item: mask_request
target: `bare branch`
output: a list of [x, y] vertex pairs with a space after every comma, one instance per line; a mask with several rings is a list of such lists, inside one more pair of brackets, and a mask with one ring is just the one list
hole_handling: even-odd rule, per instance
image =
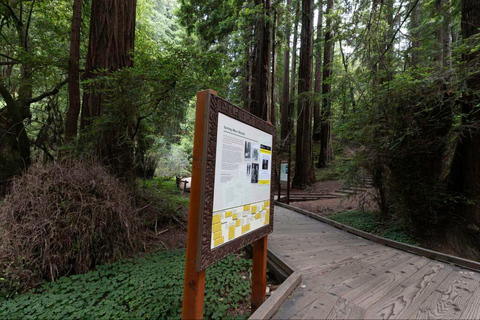
[[65, 80], [58, 84], [50, 91], [44, 93], [38, 96], [33, 98], [28, 101], [30, 103], [32, 103], [40, 101], [45, 98], [56, 94], [60, 91], [61, 87], [63, 87], [68, 81], [68, 79], [65, 79]]

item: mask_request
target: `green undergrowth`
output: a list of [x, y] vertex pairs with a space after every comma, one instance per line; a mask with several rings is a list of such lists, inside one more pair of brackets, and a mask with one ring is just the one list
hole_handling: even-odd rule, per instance
[[360, 230], [377, 235], [385, 238], [404, 243], [414, 245], [418, 245], [418, 242], [411, 238], [403, 227], [398, 223], [389, 221], [389, 222], [383, 220], [378, 214], [379, 213], [359, 210], [353, 211], [345, 211], [328, 216], [329, 219], [333, 220]]
[[178, 206], [182, 206], [187, 207], [189, 204], [189, 193], [183, 193], [181, 189], [177, 187], [175, 179], [167, 180], [159, 178], [153, 178], [155, 179], [143, 180], [143, 178], [140, 182], [140, 187], [155, 192], [160, 195], [164, 197], [167, 201], [173, 205]]
[[[136, 318], [179, 319], [181, 315], [184, 269], [185, 249], [168, 252], [164, 251], [149, 254], [141, 258], [131, 259], [99, 267], [96, 271], [62, 278], [55, 282], [45, 284], [40, 288], [4, 301], [0, 301], [0, 314], [2, 319], [20, 319], [24, 318], [47, 319], [70, 319], [74, 318], [95, 319], [131, 319]], [[248, 300], [251, 286], [248, 275], [251, 269], [251, 260], [239, 255], [232, 254], [207, 269], [204, 306], [204, 317], [210, 319], [245, 318], [249, 315], [240, 315], [238, 309], [241, 303]]]

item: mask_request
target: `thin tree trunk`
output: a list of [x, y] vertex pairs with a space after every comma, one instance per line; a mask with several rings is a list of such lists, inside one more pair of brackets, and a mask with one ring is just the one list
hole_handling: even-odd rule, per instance
[[[294, 127], [294, 115], [296, 96], [295, 90], [296, 86], [295, 87], [296, 75], [297, 55], [298, 33], [299, 20], [300, 4], [300, 0], [297, 0], [295, 15], [294, 37], [293, 41], [292, 52], [292, 59], [291, 80], [290, 91], [289, 114], [289, 118], [290, 122], [289, 127], [289, 132], [292, 132]], [[293, 140], [293, 135], [289, 138]]]
[[421, 38], [421, 33], [419, 29], [420, 28], [421, 10], [420, 1], [416, 3], [416, 0], [412, 0], [412, 5], [416, 6], [412, 9], [411, 20], [411, 26], [410, 24], [412, 39], [412, 65], [418, 68], [421, 60], [420, 54]]
[[270, 27], [270, 0], [256, 0], [256, 6], [263, 4], [263, 13], [257, 22], [255, 30], [256, 36], [255, 55], [253, 71], [252, 91], [251, 112], [262, 119], [266, 120], [270, 120], [270, 97], [269, 84], [271, 44]]
[[271, 104], [270, 113], [270, 120], [273, 125], [277, 127], [276, 118], [276, 109], [275, 86], [275, 82], [277, 63], [276, 64], [277, 56], [276, 31], [277, 27], [277, 12], [275, 8], [274, 13], [274, 21], [272, 31], [272, 67], [271, 82], [270, 86], [271, 90], [271, 96], [270, 100]]
[[290, 14], [291, 0], [287, 0], [287, 10], [285, 11], [287, 24], [286, 27], [286, 37], [284, 54], [283, 61], [283, 71], [282, 92], [281, 115], [281, 147], [286, 146], [288, 135], [291, 129], [289, 126], [290, 121], [289, 118], [289, 75], [290, 67], [289, 69], [290, 51], [290, 43], [291, 23]]
[[316, 181], [313, 165], [312, 152], [312, 101], [311, 97], [312, 93], [313, 65], [313, 34], [314, 4], [313, 0], [302, 0], [302, 20], [301, 43], [298, 91], [299, 98], [298, 109], [297, 138], [296, 145], [296, 156], [295, 173], [293, 182], [293, 186], [300, 188], [304, 188], [310, 185]]
[[82, 0], [74, 0], [73, 5], [73, 13], [70, 37], [70, 52], [69, 65], [68, 84], [69, 104], [66, 116], [65, 129], [65, 140], [68, 144], [70, 140], [75, 138], [77, 134], [78, 118], [80, 111], [80, 99], [79, 76], [80, 43], [81, 12], [82, 6]]
[[320, 141], [321, 133], [320, 135], [321, 125], [321, 81], [322, 47], [321, 43], [322, 39], [323, 10], [323, 4], [322, 0], [318, 0], [318, 8], [317, 31], [316, 49], [315, 60], [315, 84], [314, 86], [315, 90], [314, 113], [313, 141], [317, 142]]
[[452, 53], [451, 48], [452, 44], [451, 25], [451, 7], [450, 0], [440, 0], [442, 1], [443, 31], [443, 66], [448, 69], [451, 67], [451, 59]]
[[330, 15], [334, 8], [334, 0], [328, 0], [326, 12], [327, 17], [326, 24], [324, 58], [323, 75], [322, 94], [322, 114], [320, 148], [319, 160], [317, 165], [319, 168], [323, 168], [327, 166], [327, 164], [333, 160], [333, 151], [331, 133], [331, 78], [333, 71], [333, 63], [334, 45], [335, 41], [333, 39], [333, 23], [332, 18]]

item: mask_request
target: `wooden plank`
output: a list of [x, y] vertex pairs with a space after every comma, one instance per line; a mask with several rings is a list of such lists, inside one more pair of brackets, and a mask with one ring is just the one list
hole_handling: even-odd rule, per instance
[[383, 297], [383, 295], [406, 278], [406, 276], [414, 274], [416, 272], [429, 262], [429, 260], [421, 257], [413, 256], [410, 259], [380, 274], [371, 273], [376, 276], [373, 280], [368, 282], [343, 296], [345, 298], [352, 301], [362, 307], [366, 309]]
[[289, 276], [272, 294], [251, 316], [249, 319], [270, 319], [278, 310], [282, 304], [288, 297], [293, 290], [298, 286], [301, 281], [302, 277], [301, 273], [295, 272]]
[[343, 298], [339, 298], [333, 308], [325, 319], [363, 319], [365, 316], [366, 310]]
[[464, 319], [480, 319], [480, 287], [475, 290], [475, 291], [467, 305], [467, 306], [464, 311], [459, 318]]
[[302, 310], [310, 305], [321, 297], [327, 293], [318, 288], [312, 287], [303, 287], [302, 283], [284, 303], [272, 319], [289, 319]]
[[433, 262], [428, 264], [420, 270], [413, 276], [406, 279], [403, 283], [392, 290], [369, 309], [365, 318], [374, 319], [391, 319], [396, 318], [401, 319], [407, 316], [420, 307], [422, 303], [426, 300], [445, 278], [452, 272], [452, 268], [442, 263], [437, 262]]
[[329, 294], [326, 294], [317, 300], [308, 307], [308, 312], [301, 319], [326, 319], [336, 305], [340, 297]]
[[467, 304], [474, 292], [478, 289], [480, 277], [472, 272], [457, 269], [452, 272], [437, 288], [429, 297], [421, 307], [407, 317], [411, 319], [443, 319], [447, 318], [454, 319], [459, 319], [462, 314], [466, 309]]

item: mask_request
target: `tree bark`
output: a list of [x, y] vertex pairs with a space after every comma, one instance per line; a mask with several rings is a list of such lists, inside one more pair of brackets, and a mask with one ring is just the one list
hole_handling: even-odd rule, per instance
[[[463, 57], [463, 61], [471, 74], [467, 78], [465, 83], [466, 89], [462, 97], [462, 123], [466, 128], [457, 143], [454, 157], [452, 162], [449, 180], [451, 190], [463, 195], [473, 202], [460, 204], [457, 208], [457, 213], [464, 221], [453, 230], [453, 237], [457, 240], [457, 244], [470, 258], [477, 259], [480, 255], [480, 235], [478, 231], [480, 226], [480, 112], [478, 106], [480, 99], [480, 74], [472, 72], [478, 66], [479, 52], [467, 50]], [[469, 43], [471, 37], [476, 35], [480, 26], [480, 7], [477, 0], [462, 0], [461, 5], [462, 14], [461, 25], [463, 39], [470, 47], [474, 47], [476, 43]]]
[[270, 88], [271, 88], [270, 106], [270, 120], [273, 125], [277, 127], [276, 118], [276, 104], [275, 85], [275, 81], [277, 65], [276, 61], [277, 59], [277, 47], [276, 40], [277, 18], [277, 12], [275, 8], [274, 13], [274, 21], [272, 31], [272, 68]]
[[415, 6], [412, 11], [410, 27], [411, 29], [412, 41], [411, 45], [412, 49], [412, 66], [419, 67], [420, 61], [421, 59], [420, 54], [421, 38], [421, 34], [419, 29], [421, 20], [421, 13], [420, 0], [418, 3], [414, 0], [413, 0], [411, 4]]
[[80, 111], [80, 98], [79, 75], [80, 45], [80, 35], [82, 0], [74, 0], [73, 5], [73, 13], [70, 37], [70, 51], [69, 64], [68, 85], [69, 103], [66, 116], [65, 129], [65, 142], [68, 142], [77, 136], [78, 118]]
[[[296, 96], [295, 90], [296, 86], [295, 87], [296, 75], [297, 55], [298, 33], [299, 20], [300, 4], [300, 0], [297, 0], [295, 15], [294, 37], [293, 41], [292, 50], [292, 57], [291, 78], [289, 108], [288, 110], [289, 114], [289, 132], [293, 132], [294, 126], [294, 115]], [[293, 135], [290, 135], [290, 141], [293, 141]]]
[[283, 72], [282, 91], [281, 114], [281, 147], [283, 148], [287, 143], [288, 135], [291, 129], [289, 126], [290, 122], [289, 117], [289, 75], [290, 67], [289, 69], [290, 51], [291, 16], [290, 14], [291, 0], [287, 0], [287, 8], [285, 12], [286, 16], [286, 37], [284, 54], [283, 61]]
[[292, 186], [303, 189], [316, 181], [313, 165], [312, 152], [312, 99], [313, 59], [313, 34], [314, 4], [313, 0], [302, 0], [302, 20], [301, 43], [298, 89], [299, 100], [298, 105], [297, 139], [296, 142], [296, 156], [295, 173]]
[[[135, 34], [136, 0], [92, 0], [90, 32], [85, 74], [85, 79], [95, 79], [100, 71], [103, 76], [117, 70], [133, 66], [133, 57]], [[129, 133], [134, 125], [134, 119], [130, 119], [128, 123], [122, 124], [122, 128], [112, 127], [114, 126], [97, 128], [101, 132], [98, 143], [97, 150], [99, 156], [106, 165], [119, 177], [131, 182], [134, 177], [133, 172], [133, 147], [126, 142], [125, 133]], [[112, 98], [99, 88], [95, 87], [84, 91], [81, 120], [81, 128], [85, 129], [93, 124], [95, 119], [103, 115], [104, 109]], [[110, 106], [110, 108], [120, 108], [130, 113], [131, 106]]]
[[333, 22], [330, 14], [333, 12], [334, 6], [334, 0], [328, 0], [327, 3], [326, 16], [327, 14], [326, 25], [324, 55], [323, 75], [322, 92], [322, 103], [321, 126], [320, 151], [318, 165], [319, 168], [323, 168], [327, 166], [327, 164], [333, 160], [333, 151], [331, 133], [331, 78], [333, 71], [333, 63], [334, 45], [335, 41], [333, 39]]
[[252, 91], [251, 112], [258, 117], [265, 120], [270, 120], [270, 96], [269, 83], [271, 47], [270, 24], [270, 0], [256, 0], [255, 2], [257, 6], [262, 4], [263, 8], [261, 17], [258, 19], [255, 30], [256, 36], [255, 55], [253, 71]]
[[321, 129], [321, 80], [322, 48], [321, 42], [322, 40], [323, 9], [323, 4], [322, 0], [318, 0], [318, 5], [317, 33], [316, 47], [315, 62], [315, 84], [314, 86], [315, 90], [314, 113], [313, 141], [317, 142], [320, 141], [321, 135], [320, 131]]

